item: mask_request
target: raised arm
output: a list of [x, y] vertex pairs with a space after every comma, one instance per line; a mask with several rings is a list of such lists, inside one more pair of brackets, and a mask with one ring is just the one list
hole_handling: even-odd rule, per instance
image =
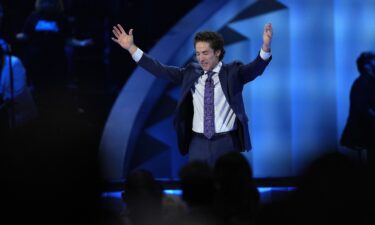
[[272, 51], [271, 50], [271, 44], [273, 33], [272, 24], [270, 23], [266, 23], [264, 27], [263, 38], [263, 43], [262, 47], [263, 51], [268, 52]]
[[112, 31], [115, 37], [112, 37], [112, 40], [118, 44], [123, 48], [129, 51], [130, 54], [132, 54], [139, 48], [134, 44], [133, 33], [133, 29], [130, 29], [128, 35], [126, 32], [123, 27], [119, 24], [116, 24], [118, 25], [114, 26]]

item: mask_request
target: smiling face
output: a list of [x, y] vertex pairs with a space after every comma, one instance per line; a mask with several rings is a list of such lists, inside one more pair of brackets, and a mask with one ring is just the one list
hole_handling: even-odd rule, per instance
[[208, 42], [198, 41], [200, 42], [196, 42], [195, 46], [196, 58], [201, 67], [204, 71], [208, 71], [213, 69], [217, 64], [219, 62], [220, 50], [217, 50], [215, 53]]

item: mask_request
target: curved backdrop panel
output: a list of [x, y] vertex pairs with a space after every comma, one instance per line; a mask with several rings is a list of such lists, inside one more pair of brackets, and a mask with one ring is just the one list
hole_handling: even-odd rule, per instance
[[[263, 27], [266, 22], [273, 23], [274, 33], [272, 48], [273, 60], [262, 76], [245, 86], [243, 94], [247, 113], [250, 120], [249, 125], [253, 147], [253, 151], [244, 153], [254, 169], [254, 176], [259, 178], [295, 176], [314, 158], [337, 147], [338, 141], [347, 117], [350, 86], [356, 76], [355, 59], [361, 51], [372, 49], [371, 42], [374, 38], [375, 28], [365, 20], [375, 17], [370, 13], [375, 7], [371, 0], [362, 1], [353, 7], [351, 1], [328, 0], [324, 1], [308, 0], [304, 1], [282, 0], [240, 0], [224, 1], [208, 0], [202, 2], [174, 26], [148, 53], [164, 64], [183, 66], [194, 58], [193, 38], [196, 31], [207, 30], [219, 31], [224, 37], [226, 52], [224, 62], [229, 62], [236, 59], [247, 62], [255, 58], [261, 48]], [[186, 162], [187, 158], [179, 155], [172, 123], [179, 87], [164, 80], [157, 79], [142, 68], [137, 68], [120, 93], [112, 109], [103, 132], [100, 147], [100, 156], [103, 176], [107, 180], [122, 180], [130, 170], [141, 168], [151, 170], [157, 178], [176, 179], [181, 166]], [[345, 26], [348, 22], [352, 25], [350, 30]]]

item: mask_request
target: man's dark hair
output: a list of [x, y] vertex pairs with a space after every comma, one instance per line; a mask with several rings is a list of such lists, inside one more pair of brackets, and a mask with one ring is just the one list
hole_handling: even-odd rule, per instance
[[358, 58], [357, 59], [356, 64], [357, 62], [357, 67], [360, 73], [361, 74], [365, 74], [367, 73], [365, 67], [366, 64], [370, 63], [371, 60], [375, 58], [375, 54], [372, 52], [362, 52]]
[[224, 40], [221, 34], [220, 34], [216, 32], [207, 31], [204, 31], [196, 33], [194, 40], [194, 47], [195, 47], [197, 42], [208, 42], [210, 46], [214, 51], [215, 52], [219, 50], [221, 51], [219, 58], [220, 62], [222, 60], [225, 54], [224, 45]]

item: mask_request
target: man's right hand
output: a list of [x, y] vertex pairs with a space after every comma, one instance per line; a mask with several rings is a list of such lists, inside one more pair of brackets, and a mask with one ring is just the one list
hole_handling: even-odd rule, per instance
[[117, 43], [123, 48], [127, 50], [132, 54], [137, 50], [137, 46], [134, 44], [133, 35], [133, 29], [131, 29], [129, 30], [129, 34], [126, 33], [123, 27], [119, 24], [116, 25], [118, 26], [114, 26], [112, 31], [115, 37], [112, 37], [112, 40]]

